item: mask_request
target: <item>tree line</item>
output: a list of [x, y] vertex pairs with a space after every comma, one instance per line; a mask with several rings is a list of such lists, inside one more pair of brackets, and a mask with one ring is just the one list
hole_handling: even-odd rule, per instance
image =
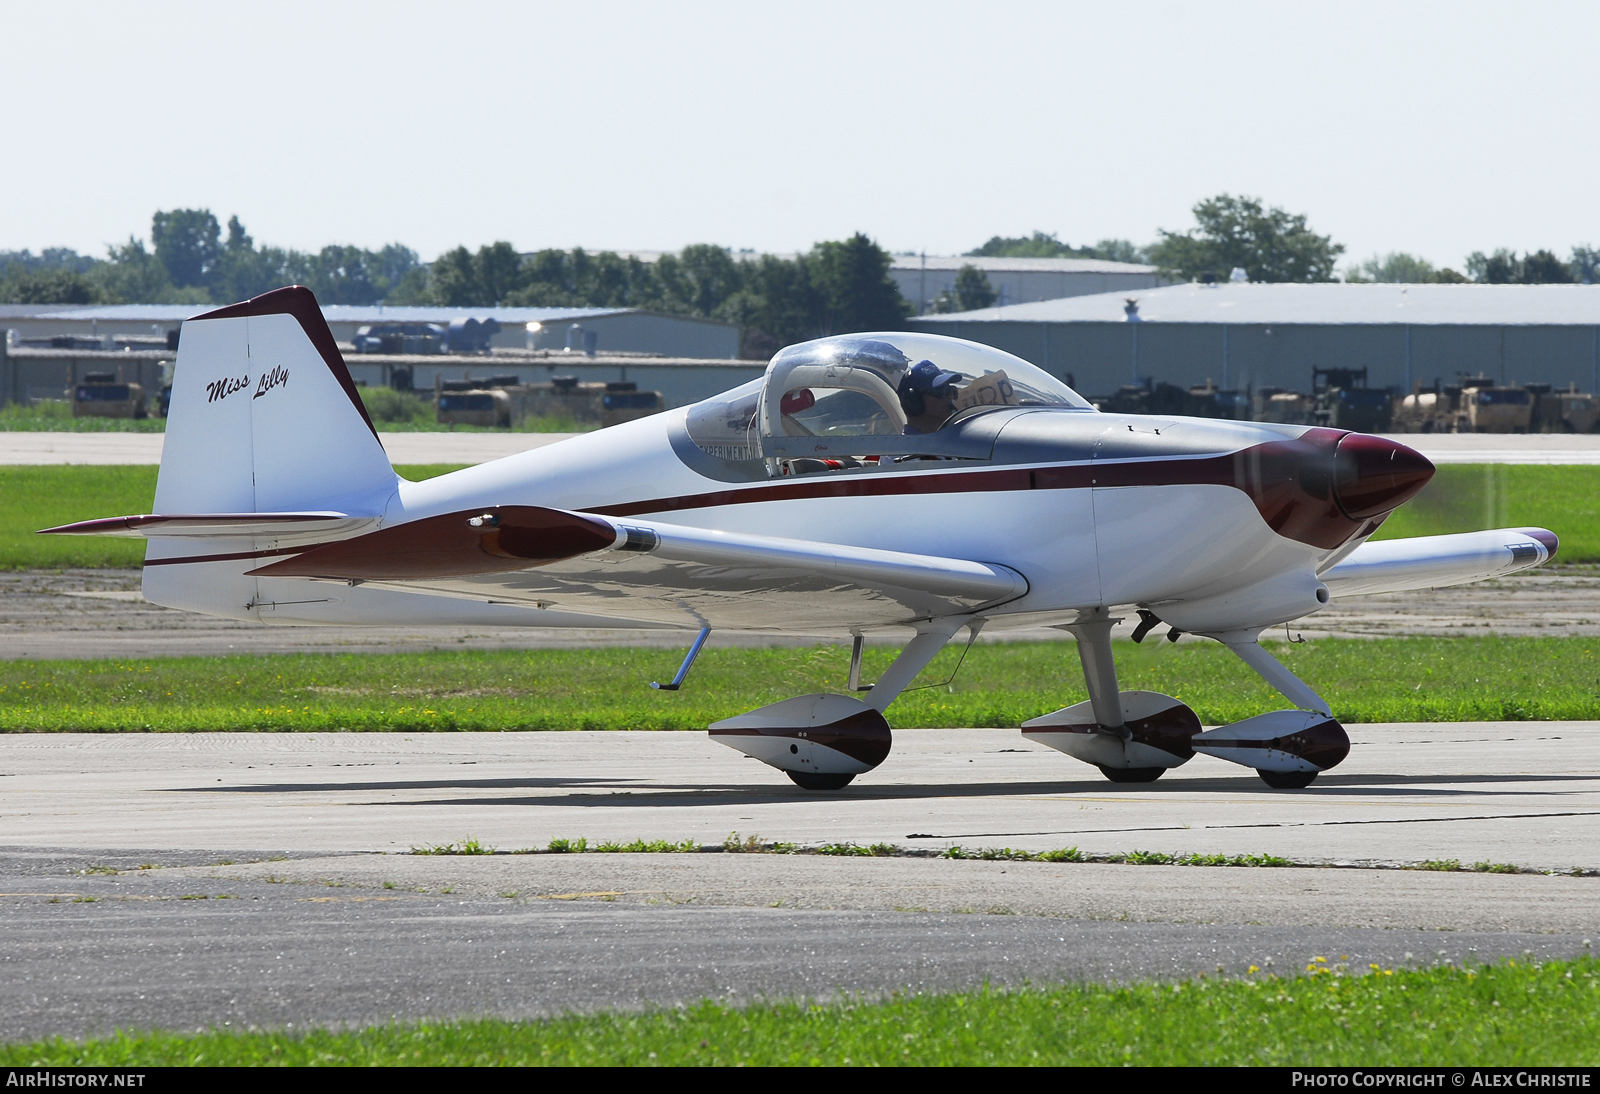
[[[745, 354], [759, 358], [786, 344], [832, 333], [896, 328], [914, 311], [887, 274], [894, 258], [865, 235], [821, 243], [793, 257], [732, 252], [714, 244], [697, 244], [650, 262], [608, 251], [546, 249], [525, 255], [503, 240], [471, 250], [461, 245], [425, 265], [414, 250], [396, 242], [375, 250], [333, 244], [313, 253], [257, 244], [236, 215], [224, 225], [206, 208], [155, 212], [147, 241], [132, 236], [99, 259], [64, 248], [0, 252], [0, 303], [229, 303], [287, 284], [306, 284], [327, 304], [629, 307], [727, 321], [742, 327]], [[1221, 194], [1196, 203], [1188, 230], [1160, 230], [1156, 242], [1141, 246], [1116, 238], [1077, 248], [1044, 231], [1016, 237], [993, 236], [968, 256], [1087, 258], [1149, 264], [1171, 280], [1227, 279], [1236, 267], [1258, 282], [1325, 282], [1341, 279], [1336, 266], [1346, 247], [1311, 229], [1307, 218], [1251, 197]], [[1600, 251], [1584, 244], [1564, 260], [1550, 250], [1473, 252], [1460, 272], [1399, 251], [1371, 258], [1342, 271], [1347, 282], [1592, 283], [1600, 263]], [[997, 295], [986, 274], [970, 263], [931, 305], [938, 312], [964, 311], [992, 306]]]

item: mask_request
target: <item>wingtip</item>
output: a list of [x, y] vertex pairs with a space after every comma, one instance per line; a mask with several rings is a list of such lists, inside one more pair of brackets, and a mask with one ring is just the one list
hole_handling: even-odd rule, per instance
[[1547, 553], [1546, 562], [1551, 561], [1556, 557], [1559, 547], [1559, 539], [1556, 534], [1546, 529], [1538, 528], [1521, 528], [1517, 530], [1540, 542], [1546, 549]]

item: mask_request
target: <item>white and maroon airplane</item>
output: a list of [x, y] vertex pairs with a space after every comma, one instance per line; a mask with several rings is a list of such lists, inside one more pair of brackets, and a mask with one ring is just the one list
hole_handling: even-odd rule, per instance
[[[1513, 529], [1367, 543], [1386, 516], [1425, 486], [1435, 469], [1420, 453], [1386, 439], [1325, 428], [1100, 413], [1061, 382], [1014, 356], [974, 343], [924, 334], [851, 334], [791, 346], [775, 356], [761, 379], [690, 406], [413, 484], [396, 476], [311, 291], [294, 286], [199, 316], [184, 324], [153, 514], [81, 522], [48, 532], [148, 537], [143, 593], [154, 604], [270, 624], [498, 624], [546, 627], [660, 626], [698, 632], [673, 689], [712, 630], [854, 639], [850, 693], [802, 695], [711, 725], [713, 738], [783, 771], [803, 789], [838, 789], [889, 756], [888, 706], [956, 633], [1051, 624], [1073, 633], [1091, 699], [1024, 723], [1023, 734], [1100, 768], [1114, 782], [1145, 782], [1201, 753], [1253, 767], [1272, 788], [1302, 787], [1346, 757], [1350, 742], [1325, 701], [1257, 644], [1263, 629], [1319, 611], [1332, 597], [1461, 584], [1540, 565], [1556, 554], [1557, 537], [1544, 529]], [[1139, 640], [1156, 624], [1223, 642], [1295, 706], [1209, 730], [1175, 697], [1118, 689], [1110, 629], [1128, 609], [1140, 614]], [[858, 685], [862, 635], [907, 636], [901, 655], [869, 690]]]

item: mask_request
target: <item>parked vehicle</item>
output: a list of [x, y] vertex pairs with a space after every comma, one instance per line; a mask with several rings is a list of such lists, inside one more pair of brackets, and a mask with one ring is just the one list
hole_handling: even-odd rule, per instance
[[87, 373], [83, 380], [73, 387], [72, 400], [73, 417], [96, 417], [144, 419], [147, 415], [144, 388], [138, 383], [118, 383], [115, 373]]
[[433, 355], [444, 352], [445, 329], [437, 324], [404, 323], [367, 324], [358, 329], [353, 341], [357, 353], [408, 354]]
[[1389, 431], [1392, 417], [1393, 395], [1388, 389], [1367, 387], [1368, 369], [1313, 368], [1312, 396], [1315, 406], [1313, 413], [1317, 424], [1355, 432], [1378, 433]]
[[439, 381], [439, 389], [436, 394], [436, 420], [442, 424], [457, 424], [509, 428], [512, 424], [512, 400], [505, 390], [488, 386], [486, 381], [469, 379], [458, 381]]
[[1527, 433], [1532, 425], [1534, 396], [1524, 387], [1484, 386], [1464, 388], [1460, 397], [1460, 419], [1464, 419], [1467, 431], [1479, 433]]

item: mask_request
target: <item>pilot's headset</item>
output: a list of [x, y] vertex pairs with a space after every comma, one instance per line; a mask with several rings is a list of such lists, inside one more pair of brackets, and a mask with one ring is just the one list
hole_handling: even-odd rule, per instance
[[940, 397], [951, 398], [955, 396], [954, 384], [961, 379], [959, 374], [942, 370], [930, 360], [923, 360], [911, 368], [899, 383], [897, 391], [902, 407], [908, 418], [919, 417], [926, 412], [925, 394], [933, 394]]

